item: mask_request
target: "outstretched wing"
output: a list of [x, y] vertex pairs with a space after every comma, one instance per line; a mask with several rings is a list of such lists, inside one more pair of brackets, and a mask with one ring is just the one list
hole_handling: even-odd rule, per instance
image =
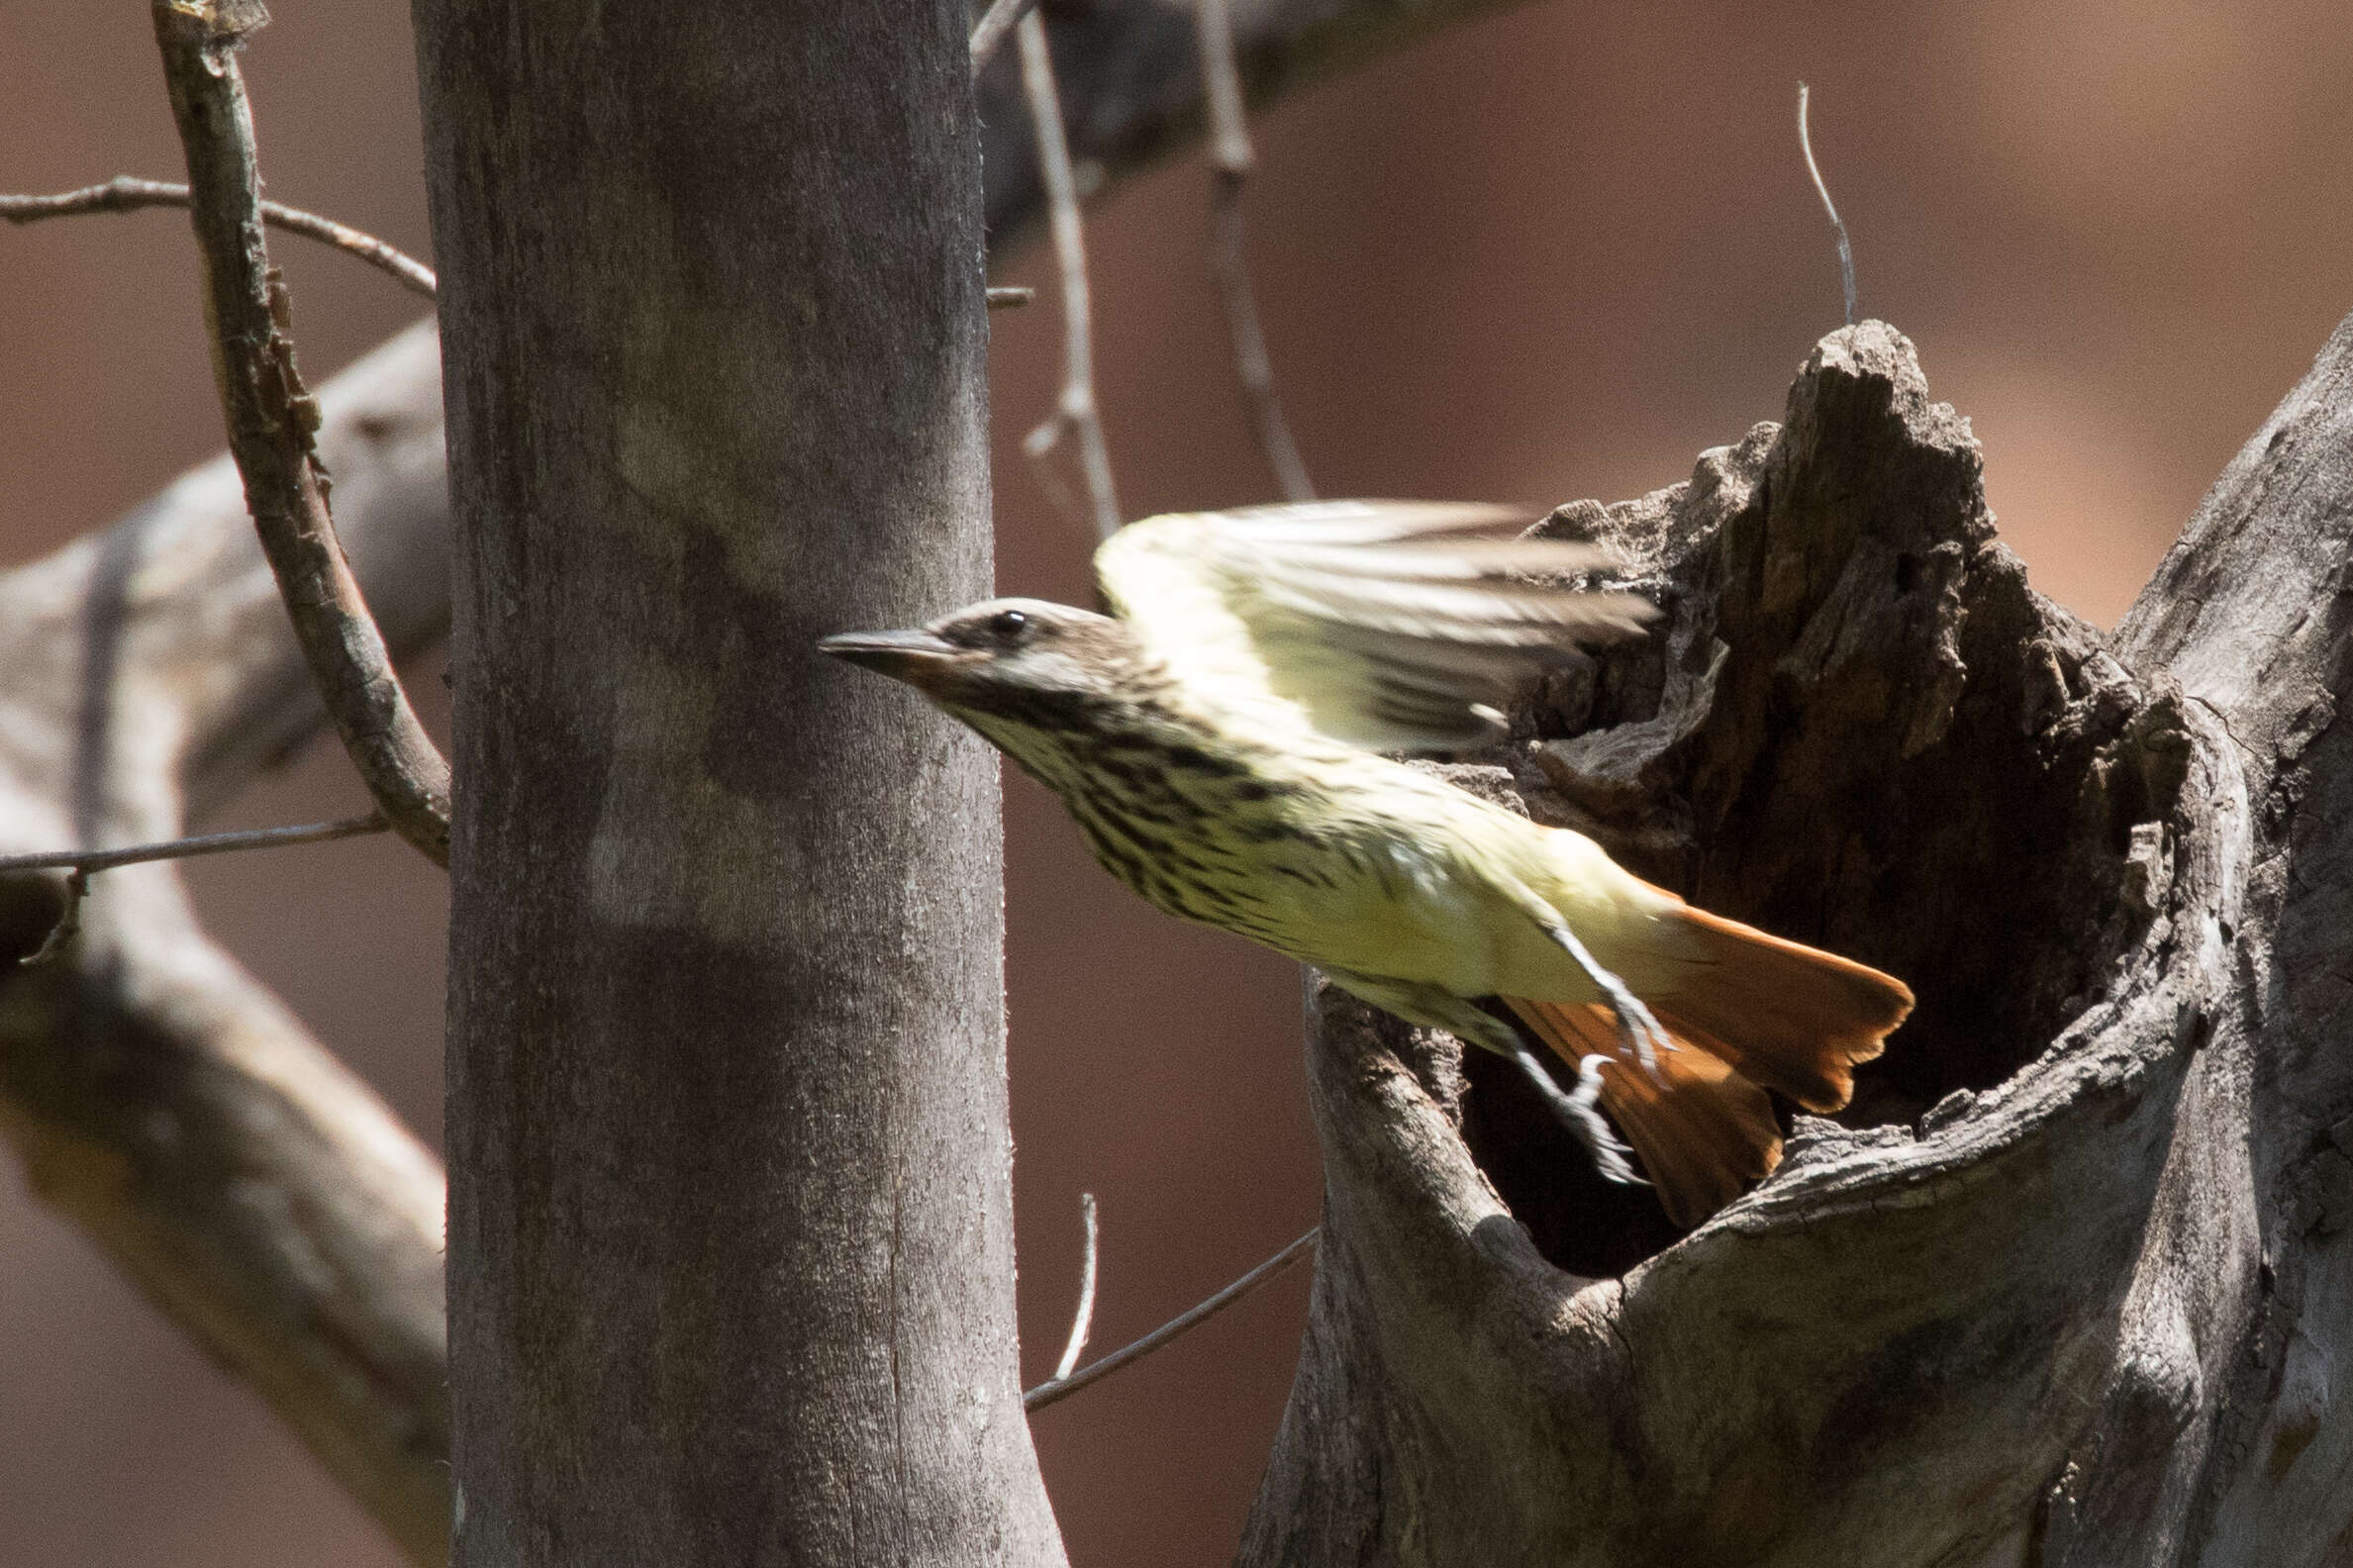
[[1094, 560], [1105, 595], [1150, 652], [1200, 699], [1376, 750], [1429, 750], [1468, 747], [1501, 737], [1504, 707], [1520, 684], [1580, 645], [1637, 633], [1656, 612], [1636, 595], [1572, 588], [1562, 578], [1608, 564], [1606, 553], [1591, 545], [1518, 538], [1530, 519], [1508, 508], [1456, 503], [1330, 501], [1155, 517], [1128, 525], [1101, 546]]

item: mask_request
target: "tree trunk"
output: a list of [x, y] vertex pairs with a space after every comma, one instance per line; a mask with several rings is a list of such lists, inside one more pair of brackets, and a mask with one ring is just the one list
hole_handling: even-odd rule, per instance
[[1703, 455], [1691, 483], [1617, 507], [1565, 507], [1552, 527], [1616, 543], [1669, 606], [1669, 633], [1549, 686], [1509, 750], [1459, 778], [1602, 837], [1626, 863], [1716, 909], [1859, 957], [1910, 979], [1920, 1003], [1839, 1125], [1801, 1117], [1780, 1175], [1683, 1240], [1663, 1230], [1646, 1196], [1596, 1181], [1510, 1075], [1325, 990], [1313, 996], [1309, 1073], [1327, 1168], [1325, 1228], [1302, 1369], [1239, 1559], [1242, 1564], [1709, 1563], [2274, 1565], [2339, 1563], [2353, 1544], [2353, 1421], [2328, 1416], [2331, 1373], [2353, 1346], [2353, 740], [2331, 724], [2353, 668], [2353, 323], [2232, 465], [2119, 632], [2108, 637], [2037, 596], [1992, 531], [1967, 423], [1929, 399], [1909, 342], [1874, 323], [1825, 339], [1793, 387], [1787, 422]]
[[452, 1451], [457, 1564], [1056, 1563], [1061, 1555], [1019, 1405], [1001, 993], [1000, 845], [994, 764], [981, 744], [896, 690], [833, 668], [811, 648], [825, 631], [905, 623], [989, 587], [980, 173], [959, 4], [878, 7], [724, 3], [682, 9], [421, 0], [416, 9], [442, 314], [456, 551], [453, 637], [459, 813], [454, 834], [448, 1114]]

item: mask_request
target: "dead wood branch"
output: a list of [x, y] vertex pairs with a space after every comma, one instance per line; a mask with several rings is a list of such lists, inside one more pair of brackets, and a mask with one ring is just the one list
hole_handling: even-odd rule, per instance
[[200, 253], [215, 368], [232, 446], [256, 529], [334, 722], [361, 778], [396, 832], [438, 863], [447, 863], [449, 768], [415, 715], [336, 536], [312, 440], [320, 412], [296, 370], [286, 287], [268, 262], [250, 115], [236, 57], [248, 29], [264, 20], [258, 5], [153, 0], [154, 28], [190, 174], [190, 210]]
[[[198, 927], [174, 865], [129, 866], [92, 881], [80, 933], [36, 969], [13, 964], [55, 932], [65, 889], [49, 873], [0, 873], [0, 1125], [38, 1194], [76, 1221], [205, 1350], [257, 1388], [419, 1563], [440, 1561], [447, 1517], [441, 1283], [442, 1178], [431, 1153]], [[0, 576], [0, 649], [12, 719], [0, 731], [0, 846], [36, 852], [63, 843], [134, 846], [171, 838], [321, 722], [320, 700], [246, 515], [240, 479], [226, 455], [192, 472], [111, 530]], [[335, 469], [356, 569], [396, 650], [413, 651], [440, 637], [448, 612], [438, 356], [429, 323], [390, 343], [321, 389], [320, 452]]]
[[[52, 218], [97, 213], [121, 213], [158, 208], [186, 208], [191, 200], [188, 185], [119, 175], [102, 183], [55, 194], [0, 196], [0, 218], [19, 225]], [[343, 250], [387, 273], [411, 291], [430, 299], [436, 294], [437, 282], [433, 269], [380, 239], [317, 214], [266, 200], [260, 203], [261, 218], [271, 227], [298, 234]]]
[[1242, 1300], [1307, 1256], [1316, 1244], [1320, 1231], [1311, 1230], [1242, 1276], [1154, 1330], [1088, 1365], [1074, 1370], [1059, 1368], [1054, 1378], [1026, 1392], [1024, 1398], [1025, 1409], [1032, 1412], [1057, 1402], [1154, 1352]]
[[1075, 439], [1088, 501], [1087, 513], [1099, 537], [1108, 538], [1122, 523], [1096, 393], [1093, 366], [1091, 296], [1082, 223], [1043, 18], [1032, 10], [1015, 26], [1028, 111], [1038, 147], [1064, 316], [1065, 372], [1054, 412], [1026, 437], [1023, 449], [1041, 470], [1065, 433]]
[[0, 874], [42, 869], [72, 869], [91, 872], [151, 861], [183, 859], [228, 852], [315, 843], [386, 831], [389, 825], [377, 814], [318, 824], [220, 833], [105, 849], [89, 849], [0, 855]]
[[1254, 163], [1235, 56], [1228, 0], [1196, 0], [1196, 23], [1211, 132], [1213, 265], [1233, 348], [1235, 367], [1259, 443], [1286, 501], [1314, 500], [1314, 489], [1278, 397], [1248, 266], [1242, 191]]
[[1838, 213], [1814, 155], [1811, 141], [1809, 118], [1810, 88], [1801, 82], [1798, 100], [1798, 128], [1801, 149], [1808, 173], [1834, 233], [1840, 269], [1845, 324], [1852, 327], [1857, 319], [1857, 292], [1851, 241], [1847, 228]]

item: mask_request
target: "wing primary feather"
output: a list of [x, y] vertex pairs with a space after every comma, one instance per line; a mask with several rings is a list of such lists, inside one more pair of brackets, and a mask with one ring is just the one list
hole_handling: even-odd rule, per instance
[[1571, 583], [1611, 563], [1607, 553], [1590, 544], [1518, 538], [1531, 517], [1516, 509], [1461, 503], [1329, 501], [1157, 517], [1130, 525], [1105, 543], [1095, 559], [1106, 598], [1184, 691], [1270, 723], [1308, 728], [1348, 743], [1385, 749], [1454, 749], [1496, 737], [1497, 714], [1519, 685], [1571, 656], [1571, 649], [1635, 635], [1657, 614], [1639, 595]]

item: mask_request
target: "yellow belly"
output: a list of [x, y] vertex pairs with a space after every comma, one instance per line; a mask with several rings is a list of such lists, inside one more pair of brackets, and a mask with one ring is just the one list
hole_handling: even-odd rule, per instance
[[1338, 776], [1321, 799], [1300, 805], [1298, 833], [1268, 833], [1236, 842], [1251, 886], [1267, 891], [1260, 931], [1243, 932], [1304, 961], [1325, 967], [1439, 987], [1456, 996], [1510, 995], [1548, 1001], [1599, 1001], [1599, 994], [1527, 907], [1532, 895], [1598, 953], [1607, 948], [1631, 969], [1642, 969], [1643, 931], [1660, 896], [1620, 869], [1583, 835], [1543, 828], [1411, 768], [1367, 756]]

